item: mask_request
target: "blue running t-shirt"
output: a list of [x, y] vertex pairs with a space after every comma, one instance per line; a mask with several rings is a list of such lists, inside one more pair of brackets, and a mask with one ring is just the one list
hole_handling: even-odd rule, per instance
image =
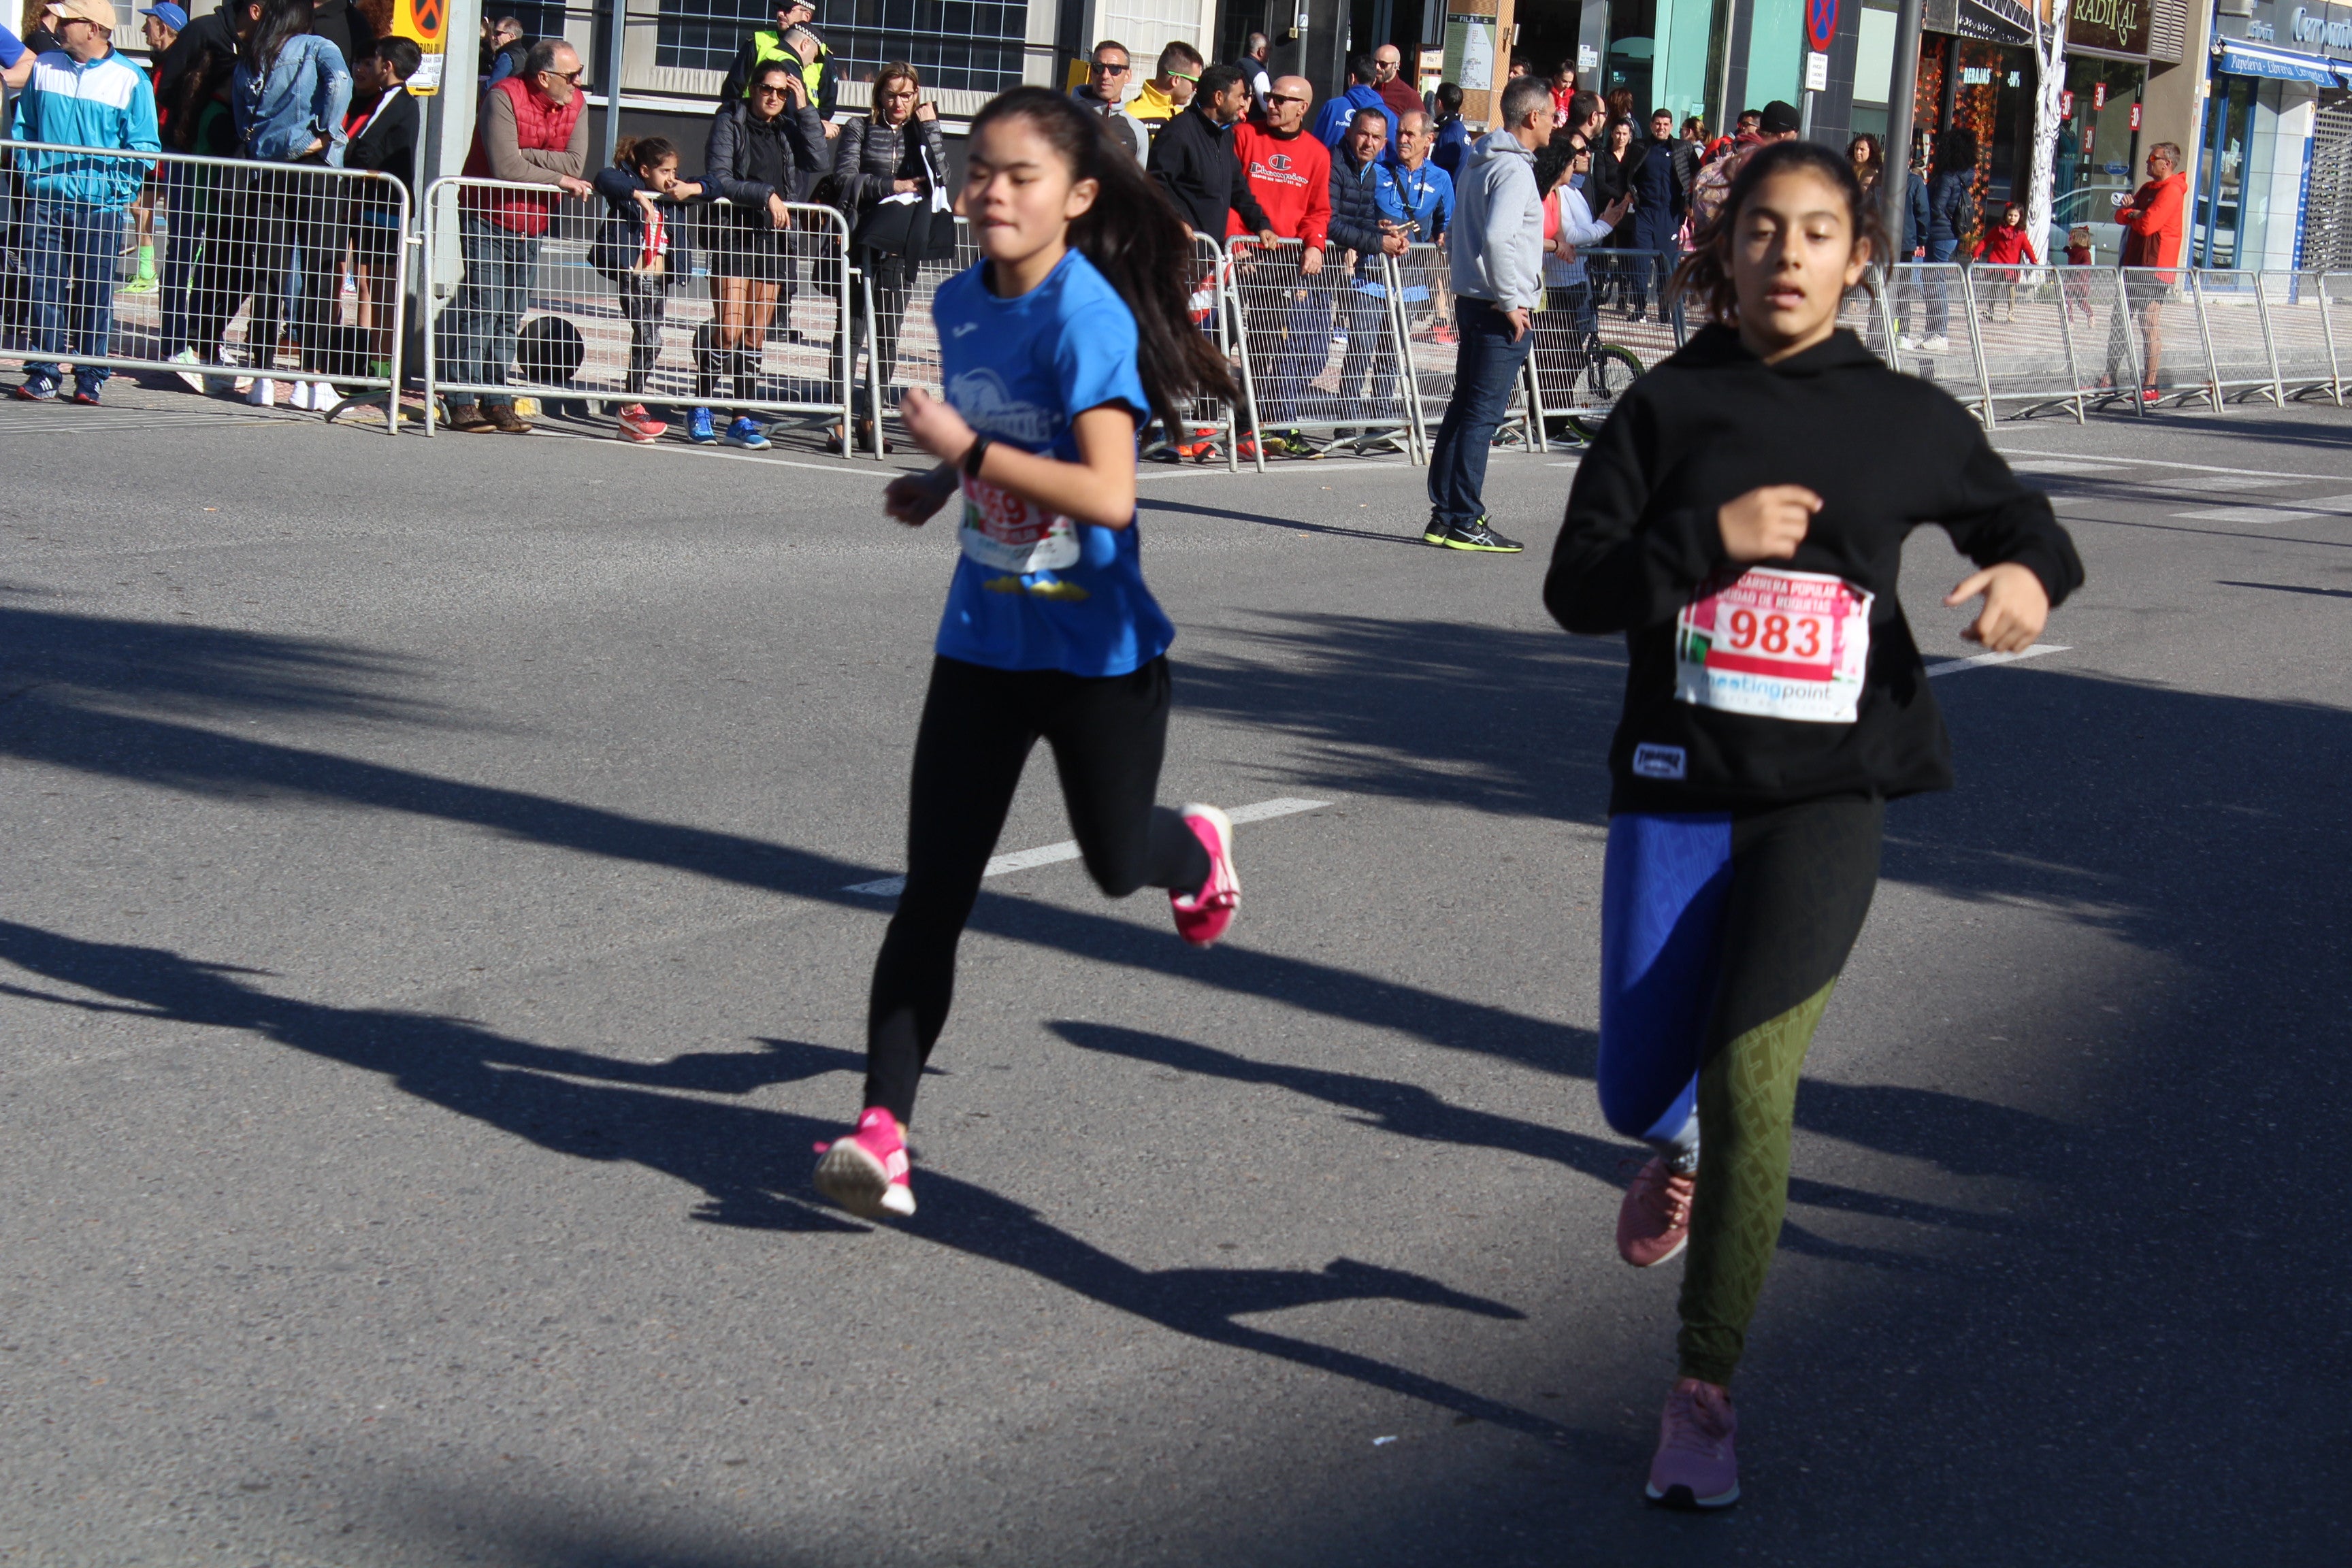
[[[1112, 529], [1074, 522], [989, 484], [966, 479], [955, 502], [961, 553], [935, 647], [941, 656], [1007, 670], [1058, 669], [1087, 678], [1129, 674], [1167, 650], [1175, 630], [1141, 580], [1138, 528]], [[1002, 443], [1070, 462], [1078, 459], [1072, 426], [1075, 416], [1110, 404], [1148, 418], [1149, 401], [1136, 368], [1137, 331], [1130, 310], [1087, 258], [1072, 250], [1027, 295], [1002, 300], [989, 292], [980, 263], [940, 284], [932, 308], [942, 348], [946, 399], [975, 429]]]

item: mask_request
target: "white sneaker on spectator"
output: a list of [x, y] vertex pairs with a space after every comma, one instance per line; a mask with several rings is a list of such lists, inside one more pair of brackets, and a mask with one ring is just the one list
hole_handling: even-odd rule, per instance
[[274, 388], [275, 383], [268, 375], [263, 374], [254, 378], [246, 397], [247, 402], [251, 405], [258, 407], [272, 407], [275, 402]]
[[1918, 340], [1908, 334], [1901, 334], [1896, 341], [1898, 349], [1904, 352], [1914, 352], [1919, 347]]
[[[196, 370], [184, 369], [173, 373], [192, 392], [202, 393], [206, 391], [208, 378]], [[203, 363], [195, 350], [191, 346], [184, 347], [171, 357], [170, 363], [182, 366], [197, 366]]]
[[1931, 333], [1920, 342], [1920, 348], [1927, 352], [1938, 353], [1947, 351], [1949, 346], [1947, 337], [1940, 333]]

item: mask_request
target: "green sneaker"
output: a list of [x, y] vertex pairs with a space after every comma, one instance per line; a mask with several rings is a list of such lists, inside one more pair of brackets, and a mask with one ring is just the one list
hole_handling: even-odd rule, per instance
[[1456, 550], [1487, 552], [1521, 552], [1523, 545], [1492, 531], [1483, 515], [1467, 525], [1458, 525], [1448, 530], [1442, 542], [1444, 547]]

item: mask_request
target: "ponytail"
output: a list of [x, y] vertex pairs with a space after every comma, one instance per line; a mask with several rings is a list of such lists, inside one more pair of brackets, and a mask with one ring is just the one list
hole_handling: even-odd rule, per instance
[[1026, 119], [1065, 161], [1075, 179], [1094, 179], [1099, 188], [1091, 207], [1068, 225], [1067, 244], [1088, 260], [1129, 307], [1137, 327], [1138, 371], [1155, 416], [1172, 437], [1184, 427], [1179, 407], [1188, 397], [1238, 399], [1227, 363], [1191, 315], [1192, 251], [1183, 221], [1161, 189], [1125, 147], [1108, 139], [1103, 118], [1087, 112], [1059, 92], [1024, 86], [1002, 94], [984, 106], [971, 125], [973, 139], [997, 120]]
[[623, 137], [615, 144], [614, 158], [614, 166], [640, 174], [678, 153], [677, 146], [666, 138], [658, 136]]

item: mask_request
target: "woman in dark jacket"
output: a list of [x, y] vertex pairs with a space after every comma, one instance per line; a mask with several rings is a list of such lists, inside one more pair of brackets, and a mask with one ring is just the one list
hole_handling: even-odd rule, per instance
[[[697, 351], [698, 406], [688, 412], [688, 438], [703, 445], [716, 439], [709, 404], [719, 374], [730, 375], [737, 399], [747, 404], [757, 399], [757, 357], [775, 315], [779, 293], [793, 267], [789, 252], [790, 203], [802, 169], [821, 166], [825, 142], [824, 128], [798, 73], [782, 60], [771, 60], [753, 75], [748, 100], [725, 103], [714, 114], [705, 153], [706, 181], [730, 206], [712, 235], [711, 258], [716, 322], [712, 343]], [[740, 408], [725, 437], [730, 444], [758, 450], [770, 444], [756, 420]]]
[[[1973, 132], [1958, 127], [1945, 134], [1940, 166], [1929, 184], [1926, 259], [1931, 263], [1950, 263], [1977, 226], [1973, 193], [1978, 149]], [[1928, 274], [1927, 292], [1927, 339], [1923, 346], [1935, 351], [1944, 347], [1948, 321], [1949, 278], [1939, 272]]]
[[[1594, 148], [1584, 185], [1588, 204], [1596, 214], [1613, 204], [1628, 191], [1628, 162], [1635, 155], [1633, 122], [1620, 119], [1608, 125], [1601, 146]], [[1593, 306], [1604, 304], [1624, 289], [1621, 270], [1604, 258], [1588, 269], [1594, 289]], [[1624, 248], [1631, 245], [1632, 216], [1626, 216], [1602, 243], [1609, 248]]]
[[[919, 100], [919, 79], [913, 66], [895, 61], [881, 67], [874, 82], [872, 114], [845, 123], [835, 146], [834, 171], [838, 201], [847, 216], [853, 235], [853, 262], [868, 280], [875, 311], [875, 384], [883, 388], [886, 403], [894, 374], [898, 335], [912, 277], [921, 258], [857, 240], [867, 235], [886, 202], [910, 197], [918, 217], [932, 209], [934, 195], [942, 191], [948, 167], [945, 145], [934, 104]], [[866, 409], [858, 421], [861, 439], [875, 440], [874, 410]], [[854, 313], [848, 353], [854, 364], [862, 324]], [[837, 383], [842, 374], [842, 361], [836, 353], [832, 374]]]

